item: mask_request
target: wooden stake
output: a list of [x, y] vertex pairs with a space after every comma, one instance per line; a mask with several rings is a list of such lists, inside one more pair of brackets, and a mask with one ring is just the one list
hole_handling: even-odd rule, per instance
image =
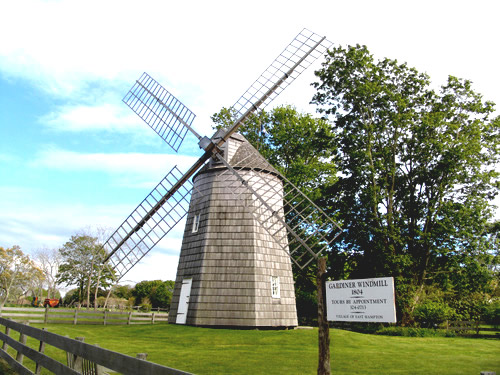
[[331, 375], [330, 360], [330, 345], [329, 326], [326, 315], [326, 305], [325, 301], [326, 295], [325, 287], [326, 275], [326, 257], [320, 257], [318, 260], [318, 266], [316, 282], [317, 282], [318, 319], [318, 332], [319, 356], [317, 374], [320, 375]]
[[[6, 341], [4, 341], [2, 346], [2, 350], [7, 351], [8, 347], [8, 345]], [[10, 327], [6, 327], [5, 330], [5, 335], [8, 336], [10, 335]]]
[[[41, 341], [39, 343], [39, 348], [38, 352], [42, 354], [44, 354], [45, 348], [45, 342]], [[35, 375], [39, 375], [41, 372], [42, 367], [40, 363], [36, 362], [35, 373]], [[42, 328], [43, 331], [46, 331], [46, 328]]]

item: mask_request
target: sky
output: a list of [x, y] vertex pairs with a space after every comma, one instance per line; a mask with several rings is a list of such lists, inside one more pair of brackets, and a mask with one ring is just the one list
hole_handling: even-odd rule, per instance
[[[122, 98], [143, 72], [147, 72], [197, 115], [193, 125], [198, 134], [212, 135], [210, 116], [222, 108], [231, 106], [304, 27], [325, 37], [336, 45], [366, 45], [374, 57], [396, 59], [430, 75], [433, 85], [445, 84], [448, 75], [471, 79], [474, 89], [486, 99], [500, 104], [500, 51], [498, 47], [500, 3], [496, 0], [346, 1], [289, 0], [240, 2], [236, 1], [100, 0], [72, 1], [42, 0], [0, 0], [0, 247], [19, 245], [27, 254], [43, 248], [59, 248], [75, 233], [103, 228], [114, 231], [175, 164], [183, 172], [201, 155], [194, 138], [189, 135], [177, 154], [122, 102]], [[174, 281], [184, 226], [182, 222], [123, 278], [124, 283], [158, 279]], [[301, 111], [314, 113], [316, 108], [309, 103], [315, 91], [309, 84], [315, 81], [314, 72], [319, 62], [303, 74], [270, 105], [291, 104]]]

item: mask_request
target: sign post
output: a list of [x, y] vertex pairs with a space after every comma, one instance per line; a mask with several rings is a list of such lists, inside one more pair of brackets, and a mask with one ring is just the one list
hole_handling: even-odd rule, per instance
[[380, 278], [331, 281], [326, 281], [326, 290], [327, 320], [332, 321], [365, 322], [383, 322], [396, 323], [396, 317], [394, 291], [394, 279], [391, 277]]
[[318, 260], [318, 266], [316, 279], [317, 285], [318, 316], [318, 337], [319, 351], [317, 374], [320, 375], [331, 375], [330, 360], [330, 345], [329, 326], [326, 314], [326, 294], [325, 290], [326, 272], [326, 257], [320, 257]]

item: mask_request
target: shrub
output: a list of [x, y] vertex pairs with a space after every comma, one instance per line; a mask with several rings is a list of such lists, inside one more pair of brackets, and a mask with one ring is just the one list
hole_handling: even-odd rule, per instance
[[317, 299], [315, 291], [311, 292], [305, 291], [298, 289], [296, 292], [296, 305], [299, 325], [307, 325], [316, 326], [318, 325], [317, 320], [318, 312], [317, 303]]
[[142, 300], [142, 302], [140, 305], [140, 310], [143, 311], [147, 312], [151, 311], [152, 305], [148, 297], [144, 297]]
[[496, 326], [500, 326], [500, 300], [495, 300], [485, 305], [483, 313], [482, 318], [486, 323], [492, 324]]
[[156, 280], [152, 281], [142, 281], [139, 283], [137, 283], [132, 291], [132, 295], [136, 298], [136, 302], [141, 306], [145, 303], [143, 302], [147, 297], [148, 301], [146, 304], [150, 304], [152, 307], [169, 308], [170, 303], [172, 296], [174, 285], [174, 281], [167, 281]]
[[136, 306], [136, 298], [134, 297], [130, 297], [127, 302], [127, 307], [130, 308], [134, 308], [132, 307]]
[[96, 307], [104, 307], [104, 304], [106, 300], [106, 297], [103, 297], [101, 296], [97, 298], [97, 302], [94, 303], [98, 306]]
[[451, 308], [445, 303], [440, 301], [433, 301], [427, 300], [421, 304], [416, 307], [413, 313], [414, 318], [422, 327], [429, 328], [434, 328], [445, 321], [454, 317], [455, 311]]
[[476, 321], [481, 320], [485, 308], [487, 304], [488, 296], [484, 294], [480, 293], [471, 293], [464, 295], [457, 296], [450, 300], [450, 305], [456, 312], [456, 316], [453, 318], [457, 320], [472, 321]]
[[71, 289], [73, 290], [69, 290], [64, 297], [63, 302], [64, 305], [66, 306], [70, 306], [73, 304], [78, 302], [79, 298], [79, 293], [78, 289]]
[[449, 332], [445, 330], [439, 330], [426, 328], [410, 327], [399, 327], [392, 326], [388, 327], [384, 327], [378, 330], [375, 334], [382, 335], [393, 336], [416, 337], [448, 337], [455, 336], [455, 332]]

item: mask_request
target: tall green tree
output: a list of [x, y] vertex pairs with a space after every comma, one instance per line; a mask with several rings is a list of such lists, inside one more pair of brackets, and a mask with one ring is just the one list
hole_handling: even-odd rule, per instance
[[[335, 160], [339, 169], [339, 181], [329, 188], [325, 195], [330, 213], [337, 216], [345, 229], [332, 254], [333, 267], [351, 277], [395, 276], [399, 312], [404, 322], [408, 321], [425, 285], [434, 282], [444, 274], [450, 281], [459, 269], [469, 271], [478, 265], [485, 269], [484, 262], [491, 246], [487, 230], [493, 214], [491, 203], [499, 188], [497, 166], [499, 161], [500, 119], [489, 120], [495, 106], [473, 91], [471, 82], [453, 77], [437, 91], [432, 89], [427, 75], [391, 59], [375, 60], [365, 46], [338, 47], [329, 51], [323, 66], [316, 74], [319, 80], [315, 85], [317, 92], [313, 100], [320, 112], [332, 119], [332, 129], [337, 137]], [[472, 282], [475, 276], [473, 271], [468, 279]]]
[[[55, 298], [55, 295], [59, 293], [56, 288], [56, 277], [59, 267], [61, 260], [61, 256], [59, 251], [55, 248], [50, 249], [48, 248], [40, 248], [34, 252], [34, 259], [37, 264], [43, 273], [44, 277], [44, 286], [46, 286], [47, 292], [47, 298]], [[42, 293], [38, 293], [39, 296], [42, 297]]]
[[12, 295], [18, 298], [34, 292], [41, 280], [43, 280], [43, 273], [31, 259], [28, 255], [23, 252], [19, 246], [15, 245], [10, 248], [6, 248], [0, 247], [0, 311]]
[[57, 276], [57, 284], [63, 283], [68, 286], [73, 285], [77, 286], [78, 290], [78, 301], [82, 303], [86, 296], [88, 308], [90, 305], [90, 292], [99, 286], [103, 288], [109, 287], [113, 279], [113, 274], [109, 271], [107, 267], [103, 267], [103, 261], [106, 256], [105, 250], [97, 238], [84, 234], [72, 236], [59, 250], [62, 259]]
[[[320, 191], [329, 186], [336, 180], [336, 169], [332, 158], [335, 153], [334, 135], [328, 122], [320, 118], [316, 118], [309, 114], [301, 113], [291, 106], [284, 106], [276, 108], [269, 112], [264, 111], [252, 116], [240, 127], [239, 132], [278, 170], [293, 183], [300, 188], [312, 198], [320, 196]], [[212, 119], [216, 128], [229, 126], [233, 119], [228, 109], [224, 109], [213, 115]]]

